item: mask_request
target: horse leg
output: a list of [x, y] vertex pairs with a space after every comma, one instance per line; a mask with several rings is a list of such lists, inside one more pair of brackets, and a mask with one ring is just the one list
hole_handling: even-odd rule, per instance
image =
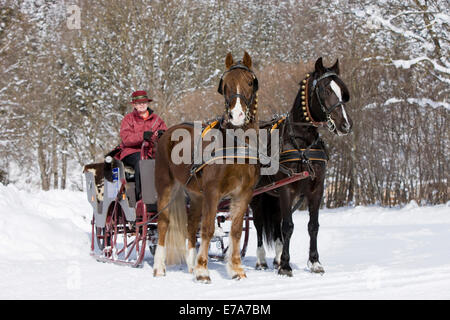
[[165, 240], [168, 228], [169, 220], [169, 212], [168, 208], [166, 208], [170, 200], [170, 197], [172, 186], [167, 186], [162, 194], [158, 200], [158, 208], [165, 208], [160, 214], [158, 218], [158, 222], [157, 226], [158, 232], [158, 244], [156, 249], [154, 258], [153, 275], [156, 277], [161, 276], [165, 276], [166, 270], [165, 262], [166, 258]]
[[275, 247], [275, 256], [273, 262], [273, 269], [279, 269], [281, 264], [281, 257], [283, 250], [283, 240], [281, 224], [282, 222], [282, 211], [280, 202], [280, 198], [276, 198], [276, 205], [272, 214], [272, 219], [274, 220], [272, 228], [273, 228], [273, 236]]
[[196, 264], [194, 268], [194, 274], [197, 281], [205, 283], [210, 283], [211, 281], [208, 270], [207, 266], [208, 262], [208, 253], [209, 249], [210, 241], [214, 234], [215, 228], [215, 219], [217, 211], [217, 207], [219, 198], [217, 190], [214, 188], [204, 188], [205, 192], [203, 199], [202, 207], [201, 228], [201, 242], [198, 254], [196, 260]]
[[283, 240], [282, 242], [281, 228], [279, 228], [280, 230], [278, 231], [277, 231], [274, 243], [275, 243], [275, 256], [273, 262], [273, 268], [275, 269], [279, 269], [281, 264], [281, 257], [283, 250]]
[[186, 259], [189, 273], [193, 273], [194, 271], [196, 255], [197, 255], [196, 250], [197, 234], [200, 222], [202, 210], [202, 202], [203, 200], [201, 196], [197, 196], [190, 193], [190, 199], [191, 199], [188, 217], [188, 251]]
[[255, 269], [258, 270], [264, 270], [268, 269], [268, 266], [266, 260], [266, 253], [264, 247], [263, 241], [262, 230], [257, 228], [257, 253], [256, 251], [257, 259]]
[[285, 189], [280, 192], [280, 207], [282, 215], [281, 233], [282, 233], [283, 244], [282, 251], [280, 259], [280, 265], [278, 270], [278, 274], [287, 276], [292, 277], [292, 269], [289, 264], [290, 258], [289, 250], [290, 240], [293, 232], [294, 226], [292, 218], [291, 205], [291, 198], [288, 189]]
[[252, 196], [252, 189], [248, 192], [243, 194], [242, 193], [237, 197], [233, 197], [231, 204], [231, 209], [232, 223], [230, 235], [230, 242], [228, 250], [228, 255], [227, 270], [232, 279], [242, 279], [247, 277], [241, 263], [240, 246], [240, 239], [242, 234], [243, 226], [243, 219], [245, 214], [248, 209], [248, 204], [250, 203]]
[[323, 193], [323, 187], [322, 190], [318, 190], [310, 195], [308, 198], [308, 205], [309, 213], [310, 217], [308, 225], [308, 231], [310, 238], [310, 244], [309, 255], [308, 266], [311, 272], [316, 273], [325, 273], [324, 269], [319, 261], [319, 255], [317, 247], [317, 237], [319, 229], [319, 208]]

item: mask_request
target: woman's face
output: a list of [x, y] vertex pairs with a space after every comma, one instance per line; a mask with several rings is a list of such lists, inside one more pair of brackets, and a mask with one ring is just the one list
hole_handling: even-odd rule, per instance
[[148, 102], [143, 102], [145, 103], [138, 103], [134, 104], [134, 106], [137, 110], [139, 113], [143, 113], [147, 110], [148, 106]]

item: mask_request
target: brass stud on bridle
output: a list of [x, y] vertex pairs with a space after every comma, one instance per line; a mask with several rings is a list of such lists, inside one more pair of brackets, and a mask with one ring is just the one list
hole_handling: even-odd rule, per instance
[[308, 72], [306, 75], [306, 78], [302, 80], [301, 85], [301, 90], [302, 88], [301, 94], [301, 98], [302, 102], [301, 102], [303, 113], [304, 118], [305, 116], [305, 121], [312, 123], [312, 121], [309, 116], [308, 113], [308, 108], [306, 99], [307, 81], [307, 80], [310, 76], [310, 74]]
[[258, 105], [258, 95], [259, 94], [255, 93], [255, 103], [253, 111], [254, 116], [256, 114]]

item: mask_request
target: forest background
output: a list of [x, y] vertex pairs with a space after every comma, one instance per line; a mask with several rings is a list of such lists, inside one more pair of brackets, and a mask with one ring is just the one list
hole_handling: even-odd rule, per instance
[[129, 104], [131, 92], [140, 89], [147, 90], [153, 100], [151, 107], [170, 125], [185, 121], [212, 119], [223, 112], [223, 99], [216, 90], [228, 51], [239, 59], [245, 50], [251, 55], [260, 86], [259, 95], [260, 120], [269, 120], [275, 115], [287, 112], [292, 106], [304, 73], [319, 56], [327, 67], [339, 59], [342, 78], [349, 88], [352, 97], [346, 108], [354, 123], [353, 134], [338, 138], [321, 128], [321, 133], [328, 146], [331, 157], [327, 171], [327, 186], [323, 204], [328, 207], [376, 204], [395, 207], [413, 201], [422, 204], [447, 203], [449, 190], [448, 167], [449, 146], [450, 18], [448, 2], [444, 0], [369, 1], [333, 0], [250, 1], [188, 0], [155, 1], [132, 0], [63, 1], [25, 0], [0, 0], [0, 182], [33, 185], [42, 189], [83, 189], [81, 168], [84, 164], [96, 161], [120, 142], [118, 133], [122, 117], [133, 109]]

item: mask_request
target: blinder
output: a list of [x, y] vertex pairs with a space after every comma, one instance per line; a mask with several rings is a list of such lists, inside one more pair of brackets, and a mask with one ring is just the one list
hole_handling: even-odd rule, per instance
[[253, 71], [248, 68], [247, 66], [243, 65], [241, 61], [238, 62], [238, 63], [234, 65], [228, 70], [223, 73], [220, 79], [218, 87], [218, 93], [222, 95], [223, 95], [223, 79], [226, 74], [231, 71], [235, 69], [242, 69], [247, 71], [251, 73], [253, 77], [253, 95], [255, 94], [259, 87], [258, 84], [258, 80], [256, 76]]
[[344, 94], [345, 99], [341, 100], [340, 100], [335, 104], [329, 108], [328, 108], [323, 104], [321, 99], [320, 97], [318, 84], [321, 80], [334, 76], [338, 77], [338, 75], [334, 72], [329, 71], [325, 73], [318, 78], [313, 80], [312, 87], [312, 91], [315, 92], [318, 101], [320, 105], [322, 110], [325, 114], [327, 117], [327, 121], [329, 118], [329, 116], [332, 111], [337, 107], [344, 104], [344, 103], [348, 102], [349, 98], [348, 94]]

